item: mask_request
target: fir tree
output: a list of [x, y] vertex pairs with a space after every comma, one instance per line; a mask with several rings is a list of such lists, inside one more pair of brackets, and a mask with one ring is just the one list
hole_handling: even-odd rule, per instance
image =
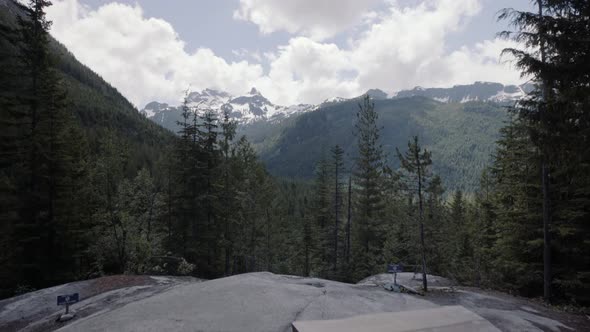
[[340, 221], [342, 202], [341, 186], [342, 188], [341, 178], [343, 167], [343, 156], [344, 152], [340, 146], [336, 145], [331, 149], [332, 157], [333, 181], [334, 181], [333, 194], [334, 225], [333, 226], [333, 242], [334, 250], [332, 254], [333, 262], [333, 272], [336, 273], [338, 269], [339, 245], [340, 239], [339, 237]]
[[356, 216], [355, 221], [356, 233], [355, 272], [358, 279], [377, 272], [383, 263], [382, 256], [383, 240], [383, 213], [384, 205], [382, 193], [382, 179], [384, 164], [383, 149], [379, 142], [379, 128], [377, 124], [378, 116], [374, 108], [374, 104], [367, 94], [360, 105], [357, 115], [357, 122], [355, 126], [359, 151], [354, 170], [355, 184], [357, 191]]
[[428, 184], [431, 175], [429, 168], [432, 164], [430, 152], [420, 147], [417, 135], [412, 141], [408, 142], [408, 151], [403, 155], [398, 149], [397, 151], [398, 157], [400, 160], [402, 168], [406, 171], [410, 181], [412, 184], [412, 191], [415, 191], [418, 198], [418, 222], [420, 229], [420, 239], [422, 268], [423, 284], [424, 291], [427, 291], [426, 249], [424, 235], [424, 190]]

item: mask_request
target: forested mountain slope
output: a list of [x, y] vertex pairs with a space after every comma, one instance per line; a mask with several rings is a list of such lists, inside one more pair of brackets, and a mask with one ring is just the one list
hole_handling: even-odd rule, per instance
[[[61, 44], [54, 39], [50, 37], [49, 44], [49, 51], [67, 93], [67, 107], [74, 112], [84, 131], [89, 144], [91, 155], [99, 152], [99, 137], [108, 133], [114, 136], [116, 140], [128, 147], [130, 154], [129, 174], [132, 174], [145, 163], [152, 165], [161, 153], [165, 151], [165, 146], [172, 141], [173, 135], [167, 130], [147, 119], [137, 111], [135, 107], [113, 87], [90, 69], [81, 63]], [[26, 17], [22, 7], [10, 0], [0, 0], [0, 23], [4, 27], [13, 29], [17, 27], [18, 15]], [[3, 52], [15, 54], [17, 50], [8, 45], [3, 45]]]
[[[45, 31], [51, 25], [45, 20], [43, 11], [31, 11], [14, 1], [0, 0], [0, 264], [0, 297], [13, 293], [17, 286], [42, 287], [87, 276], [95, 258], [88, 251], [105, 202], [114, 203], [113, 192], [123, 179], [135, 177], [139, 172], [159, 174], [156, 165], [165, 156], [175, 138], [172, 133], [146, 119], [114, 88], [78, 60]], [[111, 220], [111, 225], [121, 224], [120, 218]], [[117, 212], [123, 207], [117, 204]], [[37, 5], [48, 5], [38, 1]]]
[[[374, 100], [376, 110], [379, 116], [378, 123], [382, 129], [381, 141], [392, 167], [396, 168], [400, 166], [395, 151], [396, 147], [403, 151], [412, 136], [417, 135], [421, 138], [424, 147], [432, 151], [434, 172], [441, 176], [448, 189], [458, 188], [470, 190], [475, 188], [483, 168], [490, 163], [491, 158], [500, 129], [508, 118], [506, 110], [497, 104], [484, 102], [452, 103], [443, 103], [423, 97], [410, 97], [408, 98]], [[258, 130], [245, 128], [246, 134], [254, 136], [252, 141], [258, 145], [261, 156], [271, 173], [279, 176], [309, 178], [313, 176], [316, 163], [329, 151], [330, 147], [337, 144], [343, 147], [347, 161], [346, 167], [351, 167], [350, 161], [357, 151], [355, 134], [353, 130], [358, 108], [358, 100], [351, 100], [326, 106], [316, 111], [303, 114], [293, 120], [282, 124], [283, 128], [281, 132], [267, 130], [268, 136], [264, 141], [255, 135]]]

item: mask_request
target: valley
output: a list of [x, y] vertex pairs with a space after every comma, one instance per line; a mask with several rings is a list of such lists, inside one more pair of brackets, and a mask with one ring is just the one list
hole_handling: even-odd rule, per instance
[[590, 128], [589, 3], [574, 0], [538, 1], [502, 10], [502, 3], [477, 0], [362, 1], [302, 0], [295, 5], [273, 0], [217, 2], [78, 0], [0, 0], [0, 330], [5, 331], [313, 331], [527, 331], [587, 331], [590, 302]]
[[[378, 113], [384, 151], [391, 156], [395, 155], [396, 148], [404, 148], [408, 138], [417, 135], [422, 138], [424, 147], [433, 152], [435, 160], [434, 171], [444, 179], [445, 188], [452, 190], [461, 189], [471, 193], [478, 187], [479, 177], [484, 168], [491, 160], [500, 129], [510, 118], [506, 109], [525, 93], [519, 87], [490, 83], [476, 83], [471, 85], [442, 89], [417, 89], [397, 92], [391, 99], [381, 90], [371, 90], [367, 93], [372, 96]], [[343, 146], [345, 154], [345, 168], [350, 168], [356, 155], [354, 124], [361, 97], [349, 99], [337, 98], [315, 105], [276, 106], [257, 92], [235, 98], [231, 102], [228, 93], [208, 89], [201, 92], [193, 92], [188, 95], [188, 105], [193, 111], [202, 112], [211, 109], [221, 119], [225, 108], [230, 109], [230, 118], [238, 123], [237, 136], [246, 135], [272, 175], [290, 179], [310, 180], [314, 176], [318, 161], [327, 158], [328, 149], [337, 143]], [[141, 111], [148, 118], [174, 132], [178, 132], [182, 109], [152, 101]], [[391, 168], [398, 169], [399, 163], [393, 158]]]

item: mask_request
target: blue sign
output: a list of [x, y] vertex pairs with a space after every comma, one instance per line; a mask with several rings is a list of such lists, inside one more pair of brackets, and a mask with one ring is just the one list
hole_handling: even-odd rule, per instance
[[387, 267], [387, 272], [390, 273], [396, 273], [403, 272], [403, 266], [400, 264], [388, 264]]
[[77, 293], [73, 293], [75, 294], [66, 295], [62, 295], [57, 297], [57, 305], [68, 305], [73, 304], [79, 302], [79, 294]]

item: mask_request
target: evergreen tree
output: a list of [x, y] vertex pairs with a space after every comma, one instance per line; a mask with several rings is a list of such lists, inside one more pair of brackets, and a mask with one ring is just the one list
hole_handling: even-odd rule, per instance
[[354, 170], [355, 185], [357, 193], [355, 226], [355, 240], [356, 250], [354, 250], [355, 270], [355, 277], [360, 279], [377, 272], [384, 264], [382, 254], [384, 235], [383, 212], [384, 208], [382, 183], [384, 163], [383, 149], [379, 142], [379, 129], [377, 125], [378, 116], [374, 108], [374, 104], [367, 94], [360, 105], [355, 126], [359, 151]]
[[340, 256], [339, 247], [340, 237], [339, 239], [340, 220], [342, 205], [342, 196], [341, 189], [342, 185], [341, 181], [341, 177], [343, 169], [343, 156], [344, 152], [340, 146], [336, 145], [331, 149], [332, 157], [333, 181], [334, 181], [333, 194], [333, 208], [334, 214], [333, 237], [333, 244], [334, 250], [332, 254], [333, 262], [333, 272], [337, 274], [338, 266], [338, 257]]
[[[86, 171], [83, 149], [85, 140], [80, 137], [79, 129], [67, 107], [67, 96], [49, 55], [48, 46], [50, 21], [45, 18], [45, 9], [52, 3], [38, 0], [30, 2], [26, 9], [27, 17], [18, 17], [18, 31], [5, 26], [2, 30], [8, 53], [20, 55], [16, 58], [12, 56], [5, 58], [24, 74], [5, 86], [4, 98], [8, 101], [7, 132], [16, 144], [7, 146], [12, 165], [21, 168], [8, 173], [12, 180], [6, 182], [11, 191], [18, 188], [21, 203], [10, 228], [13, 240], [12, 248], [16, 248], [13, 262], [22, 283], [38, 286], [44, 286], [70, 279], [80, 272], [79, 259], [83, 250], [81, 232], [86, 226], [81, 223], [85, 216], [81, 208], [80, 193], [80, 184], [85, 181]], [[70, 241], [66, 246], [63, 241]]]
[[430, 270], [441, 275], [448, 275], [449, 258], [451, 254], [449, 247], [455, 245], [454, 239], [454, 235], [449, 231], [450, 227], [447, 209], [443, 202], [444, 189], [442, 184], [442, 180], [438, 175], [434, 175], [425, 190], [426, 195], [425, 202], [425, 213], [424, 217], [425, 237], [430, 240], [426, 243], [427, 261], [427, 265]]
[[418, 198], [418, 223], [420, 227], [420, 238], [422, 267], [423, 285], [424, 291], [427, 291], [426, 249], [424, 235], [424, 189], [427, 186], [431, 176], [429, 168], [432, 164], [430, 152], [420, 147], [417, 135], [412, 141], [408, 142], [408, 151], [403, 155], [398, 149], [397, 151], [398, 157], [400, 160], [402, 168], [406, 171], [413, 188], [411, 188], [416, 194]]
[[235, 178], [232, 172], [232, 166], [234, 159], [232, 145], [236, 132], [236, 122], [229, 119], [229, 109], [224, 110], [224, 117], [221, 125], [222, 129], [222, 135], [223, 139], [220, 143], [220, 148], [222, 156], [221, 173], [221, 191], [218, 209], [220, 215], [220, 219], [223, 224], [222, 229], [223, 235], [221, 245], [224, 249], [224, 275], [231, 275], [231, 258], [233, 254], [233, 243], [234, 239], [233, 232], [235, 232], [236, 224], [235, 210], [237, 207], [235, 201]]
[[0, 202], [0, 264], [5, 267], [0, 271], [0, 297], [10, 294], [10, 289], [15, 286], [21, 276], [14, 272], [20, 270], [19, 257], [19, 243], [17, 231], [19, 226], [25, 225], [21, 217], [28, 199], [29, 158], [28, 149], [30, 149], [30, 110], [24, 102], [22, 96], [28, 95], [28, 85], [22, 74], [27, 69], [19, 54], [21, 39], [21, 32], [4, 20], [0, 20], [0, 105], [2, 105], [2, 115], [0, 119], [0, 194], [2, 198]]
[[350, 263], [351, 251], [351, 235], [352, 227], [351, 229], [352, 217], [352, 173], [348, 179], [347, 202], [347, 219], [345, 231], [345, 259], [347, 268]]
[[[531, 76], [539, 84], [535, 93], [518, 103], [516, 110], [521, 121], [526, 122], [531, 143], [539, 155], [540, 171], [540, 206], [543, 229], [543, 293], [546, 301], [551, 301], [557, 283], [557, 291], [580, 294], [579, 288], [570, 285], [581, 285], [587, 268], [572, 268], [588, 263], [587, 255], [574, 255], [573, 251], [586, 246], [580, 241], [582, 232], [587, 231], [587, 224], [580, 221], [587, 216], [579, 202], [588, 202], [588, 195], [582, 195], [579, 189], [585, 182], [578, 172], [587, 167], [580, 157], [588, 154], [587, 134], [589, 126], [588, 118], [589, 66], [588, 61], [590, 50], [585, 40], [590, 30], [588, 19], [589, 4], [585, 1], [565, 0], [552, 1], [540, 0], [536, 2], [538, 9], [536, 13], [517, 11], [508, 9], [503, 12], [500, 19], [509, 19], [516, 31], [502, 33], [507, 37], [523, 42], [528, 49], [508, 49], [504, 51], [516, 57], [516, 63], [525, 75]], [[552, 240], [557, 241], [558, 245], [552, 245]], [[567, 264], [562, 264], [564, 259], [569, 260]]]
[[202, 254], [204, 261], [201, 270], [210, 271], [212, 277], [218, 269], [217, 262], [214, 258], [218, 251], [216, 234], [218, 225], [216, 221], [216, 211], [215, 206], [219, 198], [217, 189], [215, 186], [215, 180], [218, 176], [220, 155], [218, 143], [218, 120], [215, 113], [211, 110], [205, 110], [200, 117], [200, 122], [197, 126], [197, 141], [202, 153], [202, 157], [197, 162], [204, 192], [198, 196], [198, 203], [203, 209], [203, 231], [201, 234], [203, 238], [205, 250]]
[[452, 245], [449, 251], [451, 275], [458, 280], [462, 282], [468, 281], [468, 276], [471, 275], [468, 271], [472, 266], [470, 259], [472, 257], [471, 240], [471, 230], [467, 222], [467, 203], [464, 198], [462, 190], [456, 190], [450, 204], [450, 211], [449, 216], [450, 220], [448, 229], [449, 241]]
[[476, 193], [475, 201], [474, 226], [472, 237], [474, 252], [474, 286], [479, 287], [483, 285], [491, 285], [491, 280], [498, 278], [493, 275], [492, 261], [493, 263], [493, 247], [496, 241], [496, 231], [495, 224], [496, 218], [494, 194], [494, 180], [488, 169], [484, 169], [480, 181], [480, 188]]
[[179, 137], [176, 144], [173, 165], [174, 173], [172, 177], [176, 188], [175, 192], [176, 200], [175, 212], [177, 224], [174, 228], [173, 240], [168, 243], [169, 250], [183, 257], [188, 258], [189, 242], [189, 234], [196, 240], [197, 228], [197, 217], [196, 204], [198, 175], [196, 159], [198, 155], [196, 136], [196, 118], [194, 114], [188, 106], [188, 91], [184, 99], [182, 109], [182, 120], [177, 124], [180, 126]]
[[493, 265], [501, 276], [501, 280], [497, 281], [504, 287], [532, 295], [531, 290], [535, 288], [542, 289], [543, 280], [542, 273], [543, 232], [541, 211], [542, 199], [540, 189], [540, 159], [528, 135], [529, 131], [525, 123], [516, 120], [508, 126], [502, 129], [494, 164], [492, 169], [496, 184], [496, 216], [495, 225], [497, 236], [493, 249], [494, 260]]
[[331, 183], [330, 164], [325, 160], [322, 160], [318, 163], [314, 188], [313, 213], [314, 217], [313, 232], [314, 236], [313, 265], [317, 273], [322, 277], [326, 277], [329, 272], [331, 263], [330, 256], [332, 252], [330, 244], [330, 240], [332, 237], [330, 230], [333, 229], [331, 222], [332, 218], [332, 211]]

